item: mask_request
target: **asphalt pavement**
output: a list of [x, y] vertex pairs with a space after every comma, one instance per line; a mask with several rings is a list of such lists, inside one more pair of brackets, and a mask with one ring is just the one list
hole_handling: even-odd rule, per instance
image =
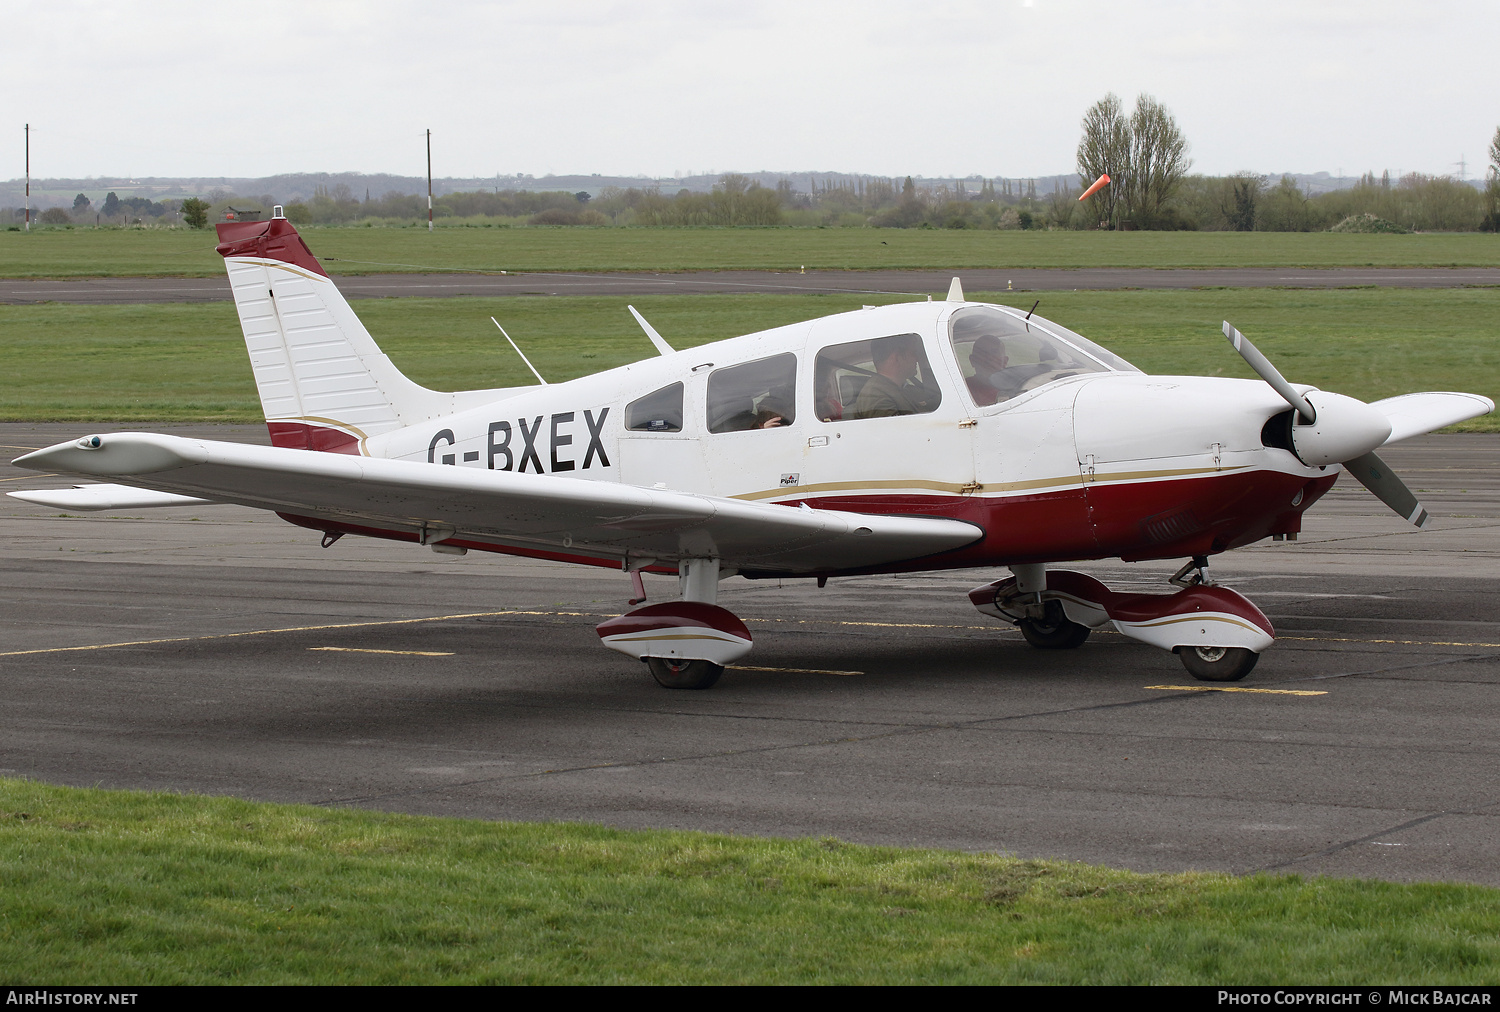
[[[1267, 268], [1181, 269], [1004, 269], [927, 271], [813, 271], [805, 273], [781, 273], [765, 271], [716, 271], [665, 273], [390, 274], [334, 276], [341, 291], [350, 299], [398, 297], [474, 297], [712, 293], [820, 293], [944, 295], [956, 274], [970, 292], [1249, 287], [1327, 288], [1350, 287], [1444, 288], [1473, 286], [1500, 287], [1500, 268], [1350, 268], [1328, 269]], [[231, 297], [227, 278], [0, 279], [0, 305], [52, 302], [87, 304], [125, 304], [226, 301]]]
[[[1, 499], [0, 688], [5, 703], [0, 772], [67, 784], [172, 790], [488, 819], [554, 819], [943, 847], [1089, 861], [1144, 870], [1221, 869], [1500, 883], [1500, 435], [1423, 436], [1382, 452], [1433, 510], [1434, 530], [1416, 533], [1347, 480], [1312, 510], [1298, 544], [1263, 544], [1215, 558], [1210, 573], [1258, 601], [1281, 636], [1247, 680], [1221, 692], [1192, 680], [1170, 654], [1101, 632], [1076, 651], [1043, 654], [969, 606], [964, 591], [1003, 574], [986, 571], [833, 580], [821, 592], [809, 583], [726, 581], [720, 602], [748, 621], [757, 649], [709, 692], [661, 690], [641, 665], [599, 647], [593, 624], [624, 609], [630, 585], [622, 574], [491, 556], [443, 557], [417, 547], [347, 537], [325, 551], [314, 533], [239, 507], [200, 507], [79, 516]], [[1160, 589], [1174, 565], [1113, 562], [1077, 565], [1119, 589]], [[73, 423], [0, 425], [4, 458], [97, 428]], [[159, 427], [183, 433], [264, 443], [263, 427]], [[66, 483], [0, 465], [0, 488], [55, 487]], [[674, 580], [647, 578], [653, 600], [672, 596]]]

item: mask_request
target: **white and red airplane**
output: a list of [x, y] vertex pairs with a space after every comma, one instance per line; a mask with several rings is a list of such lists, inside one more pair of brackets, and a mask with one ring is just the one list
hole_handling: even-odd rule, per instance
[[[634, 579], [634, 606], [644, 601], [640, 573], [677, 574], [681, 599], [638, 607], [597, 626], [604, 645], [647, 662], [662, 686], [705, 689], [753, 645], [745, 624], [715, 601], [722, 578], [805, 578], [1003, 566], [1013, 575], [969, 593], [979, 611], [1015, 623], [1037, 648], [1074, 648], [1100, 625], [1176, 653], [1194, 676], [1213, 681], [1242, 679], [1275, 636], [1271, 623], [1246, 597], [1205, 579], [1206, 557], [1269, 538], [1296, 538], [1303, 514], [1346, 469], [1405, 520], [1425, 528], [1427, 512], [1375, 453], [1381, 446], [1491, 411], [1490, 399], [1466, 393], [1413, 393], [1370, 404], [1288, 381], [1228, 323], [1224, 332], [1264, 381], [1146, 374], [1080, 335], [1022, 310], [966, 301], [956, 278], [947, 299], [867, 308], [675, 352], [636, 314], [661, 356], [562, 383], [445, 394], [410, 382], [385, 356], [280, 209], [269, 221], [219, 224], [219, 236], [273, 447], [127, 432], [88, 436], [21, 456], [17, 466], [119, 482], [9, 494], [70, 511], [225, 502], [266, 510], [321, 534], [325, 548], [347, 533], [410, 542], [444, 553], [496, 552], [625, 570]], [[1187, 560], [1166, 594], [1122, 594], [1056, 563], [1100, 558]]]

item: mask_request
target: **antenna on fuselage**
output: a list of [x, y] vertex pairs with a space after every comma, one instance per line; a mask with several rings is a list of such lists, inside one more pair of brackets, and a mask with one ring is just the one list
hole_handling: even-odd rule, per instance
[[542, 385], [547, 385], [547, 382], [536, 369], [531, 362], [519, 348], [514, 341], [494, 317], [490, 317], [497, 327], [519, 356]]
[[671, 347], [643, 316], [636, 310], [634, 306], [628, 305], [628, 309], [658, 351], [663, 356], [673, 354], [675, 350]]
[[951, 282], [946, 301], [951, 302], [962, 302], [966, 301], [959, 277], [954, 277]]

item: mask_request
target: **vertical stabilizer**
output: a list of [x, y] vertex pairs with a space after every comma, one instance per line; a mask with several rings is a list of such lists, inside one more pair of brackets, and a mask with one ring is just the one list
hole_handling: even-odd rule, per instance
[[407, 379], [381, 350], [288, 220], [278, 215], [268, 221], [219, 223], [217, 250], [224, 258], [267, 424], [275, 445], [358, 454], [365, 439], [454, 411], [467, 396], [429, 390]]

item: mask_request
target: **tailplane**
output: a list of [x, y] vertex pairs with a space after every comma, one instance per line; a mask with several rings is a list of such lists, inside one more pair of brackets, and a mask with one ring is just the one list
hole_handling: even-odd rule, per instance
[[224, 258], [272, 443], [277, 446], [358, 454], [364, 451], [364, 440], [504, 395], [507, 391], [437, 392], [418, 385], [402, 374], [381, 350], [290, 222], [278, 213], [268, 221], [219, 223], [217, 250]]

